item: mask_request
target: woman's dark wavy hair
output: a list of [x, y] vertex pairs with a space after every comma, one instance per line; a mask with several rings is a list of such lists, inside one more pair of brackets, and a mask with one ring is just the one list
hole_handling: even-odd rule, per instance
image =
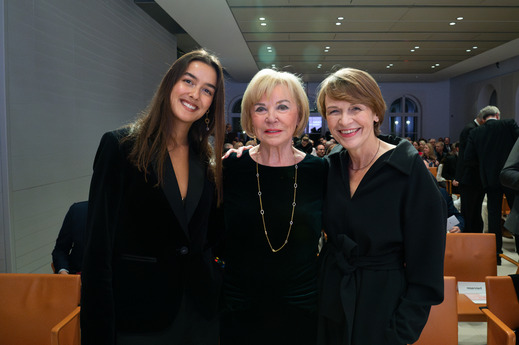
[[[207, 115], [210, 121], [207, 130], [204, 116], [193, 123], [189, 131], [188, 138], [190, 148], [196, 152], [207, 166], [208, 177], [215, 183], [219, 204], [222, 200], [222, 162], [221, 158], [225, 133], [224, 102], [225, 91], [224, 86], [224, 74], [218, 58], [204, 49], [200, 49], [183, 55], [172, 64], [160, 84], [148, 107], [135, 122], [130, 125], [130, 133], [127, 139], [134, 141], [129, 157], [139, 170], [147, 174], [152, 166], [156, 169], [159, 184], [163, 184], [163, 171], [164, 163], [168, 153], [167, 146], [167, 140], [172, 130], [171, 125], [172, 109], [170, 99], [171, 90], [177, 82], [185, 73], [190, 63], [194, 61], [199, 61], [213, 67], [217, 74], [216, 89]], [[214, 148], [209, 144], [208, 138], [214, 132]]]

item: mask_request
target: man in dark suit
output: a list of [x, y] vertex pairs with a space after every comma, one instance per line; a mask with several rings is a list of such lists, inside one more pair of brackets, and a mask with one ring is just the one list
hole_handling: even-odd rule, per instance
[[84, 237], [86, 226], [88, 202], [84, 201], [82, 202], [74, 203], [69, 209], [66, 215], [55, 245], [52, 255], [53, 264], [55, 273], [64, 274], [75, 274], [81, 272], [81, 266], [83, 257]]
[[[511, 119], [500, 120], [499, 108], [492, 106], [488, 106], [480, 110], [486, 123], [470, 132], [464, 157], [466, 162], [478, 162], [481, 180], [484, 190], [487, 195], [488, 221], [488, 226], [489, 232], [496, 234], [496, 244], [497, 254], [502, 253], [502, 240], [501, 221], [503, 193], [506, 194], [509, 205], [513, 205], [514, 193], [509, 189], [502, 186], [499, 179], [501, 171], [515, 143], [519, 136], [519, 128], [515, 120]], [[501, 261], [498, 256], [498, 263]]]
[[[506, 162], [500, 174], [500, 181], [503, 186], [512, 189], [515, 193], [515, 197], [518, 197], [519, 191], [519, 139], [514, 145]], [[511, 207], [511, 211], [506, 220], [504, 227], [515, 235], [516, 252], [519, 253], [519, 202], [514, 202]]]
[[464, 161], [465, 150], [470, 132], [484, 123], [481, 111], [475, 119], [466, 125], [460, 134], [459, 141], [459, 151], [455, 175], [455, 178], [452, 183], [453, 187], [458, 187], [461, 200], [461, 213], [465, 221], [465, 228], [464, 232], [479, 233], [483, 233], [483, 221], [481, 215], [482, 204], [484, 197], [484, 193], [479, 173], [479, 167], [476, 163], [468, 164]]

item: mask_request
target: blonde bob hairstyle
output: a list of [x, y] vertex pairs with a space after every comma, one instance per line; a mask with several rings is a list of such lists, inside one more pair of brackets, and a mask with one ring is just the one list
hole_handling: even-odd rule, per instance
[[279, 85], [283, 85], [287, 87], [295, 101], [297, 106], [299, 116], [297, 125], [295, 131], [292, 136], [299, 136], [303, 133], [308, 121], [310, 111], [308, 98], [305, 92], [300, 78], [291, 73], [282, 71], [277, 71], [270, 69], [263, 69], [254, 76], [248, 85], [243, 97], [241, 105], [241, 125], [244, 131], [251, 137], [255, 137], [254, 129], [252, 123], [252, 116], [251, 112], [253, 105], [260, 101], [265, 94], [268, 98], [272, 93], [274, 88]]
[[354, 104], [361, 104], [369, 107], [378, 117], [378, 121], [374, 121], [374, 132], [377, 137], [380, 133], [380, 125], [382, 124], [387, 107], [377, 83], [371, 75], [361, 70], [350, 68], [343, 68], [328, 76], [321, 84], [318, 89], [317, 104], [318, 110], [322, 116], [326, 119], [326, 107], [325, 100], [326, 96], [335, 100], [345, 101]]

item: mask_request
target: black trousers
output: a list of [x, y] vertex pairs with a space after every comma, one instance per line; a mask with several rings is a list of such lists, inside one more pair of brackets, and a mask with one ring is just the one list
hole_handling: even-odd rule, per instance
[[464, 232], [473, 233], [482, 233], [484, 226], [483, 220], [481, 215], [482, 205], [484, 198], [485, 192], [480, 184], [472, 185], [460, 184], [461, 210], [461, 214], [465, 221], [465, 227]]
[[502, 248], [502, 229], [501, 225], [503, 194], [505, 194], [509, 205], [513, 205], [515, 194], [514, 196], [514, 192], [508, 189], [501, 186], [493, 186], [486, 189], [487, 198], [488, 220], [488, 229], [489, 233], [494, 233], [496, 236], [496, 246], [497, 254], [503, 253]]
[[171, 326], [161, 332], [139, 333], [125, 333], [117, 332], [116, 345], [218, 345], [219, 329], [218, 317], [216, 315], [212, 320], [208, 320], [199, 314], [187, 297], [184, 295], [176, 318]]

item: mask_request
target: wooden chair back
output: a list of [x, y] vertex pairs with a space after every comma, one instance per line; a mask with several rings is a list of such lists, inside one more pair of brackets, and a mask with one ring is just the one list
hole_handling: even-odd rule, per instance
[[[487, 276], [497, 276], [497, 261], [495, 235], [486, 233], [447, 233], [444, 267], [444, 274], [447, 276], [452, 276], [456, 277], [457, 281], [470, 282], [484, 282]], [[458, 294], [458, 321], [477, 322], [485, 322], [486, 318], [480, 308], [485, 305], [473, 303], [465, 294]]]
[[[2, 273], [0, 277], [0, 344], [19, 345], [51, 345], [51, 329], [77, 308], [80, 302], [80, 275], [75, 275]], [[74, 335], [70, 335], [68, 344], [77, 344], [79, 340], [77, 336], [79, 332], [79, 323]]]
[[485, 284], [486, 284], [487, 302], [488, 310], [484, 310], [488, 317], [487, 340], [488, 345], [516, 345], [516, 336], [514, 330], [519, 329], [519, 301], [512, 280], [509, 276], [498, 276], [496, 277], [487, 277]]
[[418, 341], [413, 344], [416, 345], [436, 345], [440, 344], [445, 345], [458, 345], [458, 323], [457, 304], [456, 281], [456, 277], [444, 277], [444, 300], [441, 304], [432, 306], [428, 320], [422, 332]]

